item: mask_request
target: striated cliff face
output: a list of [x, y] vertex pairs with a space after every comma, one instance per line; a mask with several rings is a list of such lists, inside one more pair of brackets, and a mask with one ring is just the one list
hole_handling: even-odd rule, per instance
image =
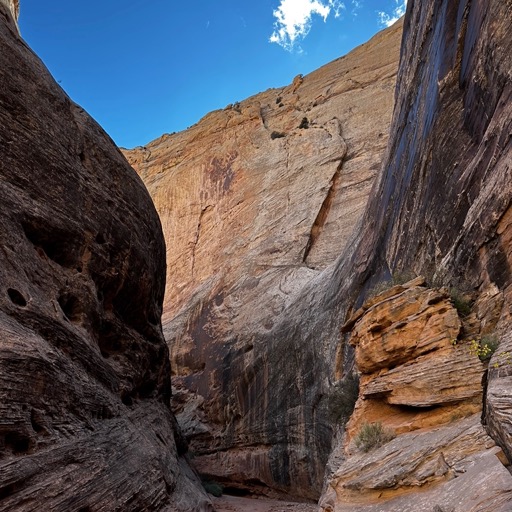
[[[405, 24], [392, 133], [384, 171], [371, 196], [360, 241], [350, 263], [341, 263], [336, 273], [341, 279], [350, 268], [360, 275], [351, 285], [358, 304], [364, 295], [356, 291], [361, 286], [367, 289], [384, 277], [404, 271], [427, 275], [432, 283], [453, 285], [464, 292], [470, 310], [451, 349], [446, 342], [457, 325], [444, 321], [445, 333], [426, 355], [410, 351], [423, 344], [425, 330], [411, 314], [411, 304], [400, 306], [400, 295], [367, 306], [349, 325], [357, 365], [363, 376], [356, 410], [334, 454], [322, 502], [324, 510], [349, 511], [507, 511], [512, 501], [512, 480], [506, 468], [511, 460], [510, 331], [511, 290], [510, 257], [512, 187], [511, 183], [512, 157], [511, 55], [512, 3], [495, 1], [423, 2], [409, 1]], [[358, 453], [350, 446], [364, 418], [389, 426], [398, 437], [367, 455]], [[482, 366], [478, 357], [489, 339], [499, 345], [489, 361]], [[449, 311], [448, 307], [444, 314], [430, 317], [440, 323]], [[455, 414], [444, 415], [447, 406], [457, 409]], [[403, 341], [399, 359], [393, 353]], [[469, 416], [472, 407], [478, 407], [476, 416]], [[415, 335], [407, 342], [411, 328]]]
[[18, 35], [10, 9], [17, 8], [17, 3], [0, 3], [0, 286], [0, 511], [34, 511], [44, 509], [58, 511], [212, 510], [207, 497], [182, 456], [184, 449], [169, 407], [170, 377], [168, 354], [160, 323], [165, 282], [165, 246], [158, 217], [143, 184], [102, 129], [58, 87], [46, 69]]
[[301, 317], [291, 317], [292, 325], [279, 332], [280, 320], [308, 283], [312, 283], [352, 241], [387, 144], [402, 25], [397, 24], [348, 55], [281, 89], [270, 90], [212, 113], [183, 133], [166, 135], [143, 148], [124, 152], [145, 183], [159, 212], [168, 246], [167, 288], [163, 316], [164, 334], [171, 348], [175, 408], [180, 423], [191, 443], [195, 465], [204, 473], [222, 481], [261, 491], [268, 487], [310, 497], [318, 496], [331, 438], [331, 426], [320, 403], [328, 380], [326, 353], [320, 342], [304, 348], [292, 332], [300, 327]]

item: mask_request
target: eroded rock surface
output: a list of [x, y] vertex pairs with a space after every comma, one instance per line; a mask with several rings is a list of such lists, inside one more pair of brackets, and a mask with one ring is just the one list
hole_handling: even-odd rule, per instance
[[160, 323], [165, 282], [165, 248], [159, 221], [146, 189], [109, 138], [89, 116], [63, 93], [43, 65], [19, 36], [8, 7], [0, 2], [0, 321], [0, 511], [60, 511], [211, 510], [208, 498], [182, 456], [184, 451], [169, 407], [170, 377], [168, 354]]
[[[432, 510], [435, 505], [442, 510], [505, 510], [504, 505], [512, 501], [512, 478], [505, 467], [509, 460], [486, 432], [481, 422], [485, 365], [471, 349], [470, 342], [457, 338], [462, 330], [457, 313], [445, 291], [425, 288], [420, 278], [408, 284], [397, 287], [371, 300], [349, 325], [354, 322], [350, 343], [356, 347], [356, 364], [362, 373], [358, 402], [347, 426], [342, 461], [331, 477], [320, 503], [324, 511], [367, 511]], [[395, 437], [384, 444], [376, 443], [373, 448], [369, 441], [361, 442], [361, 433], [367, 426], [379, 423], [389, 439], [392, 433]], [[478, 474], [485, 474], [485, 478], [469, 481]], [[416, 493], [420, 487], [422, 492], [419, 498]]]
[[[309, 354], [309, 377], [304, 377], [301, 348], [289, 346], [290, 332], [278, 334], [272, 332], [286, 308], [350, 242], [363, 211], [386, 148], [402, 24], [396, 24], [350, 54], [304, 77], [297, 77], [291, 85], [263, 93], [210, 114], [182, 134], [166, 135], [145, 147], [124, 153], [146, 183], [156, 205], [168, 244], [168, 280], [163, 319], [165, 337], [170, 344], [177, 416], [191, 442], [198, 468], [216, 478], [263, 490], [268, 486], [309, 496], [318, 495], [330, 439], [330, 427], [317, 408], [325, 384], [317, 354]], [[302, 321], [294, 317], [295, 327]]]
[[19, 0], [0, 0], [0, 2], [8, 8], [11, 14], [12, 20], [9, 21], [12, 21], [17, 22], [19, 14]]

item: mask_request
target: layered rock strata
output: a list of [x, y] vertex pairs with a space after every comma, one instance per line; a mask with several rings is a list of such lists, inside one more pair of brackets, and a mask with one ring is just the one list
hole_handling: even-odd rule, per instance
[[183, 429], [191, 441], [197, 467], [214, 478], [262, 491], [269, 487], [313, 497], [318, 495], [330, 440], [330, 425], [317, 405], [325, 385], [319, 352], [309, 356], [309, 377], [304, 376], [302, 348], [289, 346], [290, 333], [278, 334], [274, 328], [286, 308], [352, 240], [386, 147], [402, 24], [397, 24], [350, 54], [280, 89], [273, 89], [210, 114], [185, 132], [164, 136], [145, 147], [124, 153], [147, 185], [159, 213], [168, 245], [168, 284], [163, 316], [164, 332], [171, 349], [175, 409]]
[[10, 11], [3, 1], [0, 6], [0, 303], [0, 511], [62, 511], [211, 510], [209, 500], [182, 456], [185, 449], [169, 407], [170, 377], [168, 354], [160, 323], [165, 282], [165, 246], [158, 217], [143, 184], [102, 129], [64, 93], [17, 33]]
[[[483, 390], [482, 385], [485, 367], [469, 340], [459, 339], [463, 327], [446, 291], [425, 288], [423, 280], [418, 279], [404, 286], [398, 286], [375, 298], [350, 320], [347, 327], [353, 324], [350, 341], [356, 351], [355, 360], [361, 374], [359, 398], [346, 430], [343, 461], [330, 478], [321, 502], [324, 511], [391, 511], [408, 510], [431, 511], [436, 505], [441, 510], [506, 510], [512, 500], [512, 478], [506, 468], [509, 459], [488, 435], [481, 423]], [[379, 425], [383, 432], [391, 432], [395, 438], [382, 445], [362, 437], [370, 425]], [[485, 478], [474, 479], [476, 474], [485, 474]], [[422, 491], [420, 498], [415, 494], [420, 487]]]

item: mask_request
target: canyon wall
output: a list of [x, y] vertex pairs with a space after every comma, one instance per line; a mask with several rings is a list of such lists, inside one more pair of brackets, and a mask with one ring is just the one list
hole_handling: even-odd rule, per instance
[[[226, 484], [263, 492], [272, 489], [312, 498], [318, 497], [333, 431], [322, 400], [329, 383], [332, 352], [340, 335], [334, 322], [331, 329], [317, 327], [318, 314], [310, 324], [302, 325], [308, 316], [288, 315], [287, 308], [298, 300], [306, 309], [316, 298], [303, 294], [352, 242], [387, 145], [402, 28], [400, 22], [347, 55], [304, 77], [298, 75], [290, 86], [270, 90], [210, 114], [184, 132], [165, 136], [145, 146], [124, 153], [147, 185], [160, 216], [167, 243], [167, 286], [163, 317], [164, 334], [171, 349], [174, 409], [194, 454], [194, 464], [203, 473]], [[300, 332], [311, 328], [312, 342], [303, 342]]]
[[[359, 244], [350, 263], [342, 263], [335, 274], [341, 277], [349, 268], [358, 276], [351, 287], [358, 306], [376, 282], [404, 273], [424, 274], [435, 289], [422, 292], [396, 289], [365, 304], [345, 326], [355, 350], [356, 365], [361, 374], [361, 387], [355, 411], [333, 454], [327, 485], [321, 501], [323, 511], [385, 511], [509, 511], [512, 500], [512, 479], [508, 470], [511, 458], [510, 334], [511, 289], [512, 116], [512, 39], [512, 1], [454, 1], [409, 1], [407, 12], [388, 156], [369, 203]], [[396, 437], [366, 454], [353, 445], [365, 422], [380, 422]], [[424, 304], [439, 305], [450, 292], [440, 285], [451, 286], [452, 302], [459, 308], [459, 320], [441, 321], [451, 311], [448, 303], [422, 324], [415, 294], [431, 293]], [[432, 346], [428, 327], [437, 326]]]
[[19, 36], [10, 9], [14, 4], [2, 2], [0, 6], [0, 301], [0, 511], [61, 511], [212, 510], [211, 503], [182, 455], [186, 449], [170, 410], [170, 373], [167, 346], [163, 338], [160, 320], [165, 283], [165, 247], [159, 220], [144, 185], [103, 130], [61, 90], [41, 62]]

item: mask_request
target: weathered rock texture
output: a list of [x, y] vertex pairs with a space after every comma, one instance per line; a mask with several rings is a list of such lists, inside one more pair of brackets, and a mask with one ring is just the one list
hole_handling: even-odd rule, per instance
[[19, 13], [19, 0], [0, 0], [0, 3], [6, 6], [9, 10], [11, 14], [12, 20], [9, 20], [9, 22], [13, 20], [16, 23], [18, 19]]
[[0, 511], [62, 511], [209, 510], [209, 501], [181, 455], [185, 447], [176, 443], [175, 421], [169, 408], [170, 376], [167, 346], [162, 335], [160, 320], [165, 281], [165, 249], [159, 221], [146, 189], [109, 138], [83, 110], [68, 99], [39, 60], [19, 37], [8, 7], [0, 3], [0, 323]]
[[290, 86], [266, 92], [208, 115], [184, 133], [166, 135], [146, 146], [125, 153], [148, 187], [158, 210], [168, 244], [168, 284], [163, 316], [164, 332], [171, 349], [176, 412], [196, 456], [194, 460], [199, 469], [217, 479], [250, 487], [270, 487], [311, 497], [318, 496], [332, 429], [318, 405], [327, 382], [323, 346], [312, 346], [309, 356], [291, 330], [299, 328], [301, 317], [292, 317], [292, 325], [279, 334], [275, 326], [307, 283], [313, 283], [321, 270], [331, 264], [354, 236], [387, 143], [402, 24], [396, 24], [350, 54], [305, 77], [297, 77]]
[[[344, 459], [329, 480], [321, 502], [322, 509], [328, 511], [377, 510], [381, 511], [416, 510], [432, 511], [435, 505], [444, 510], [506, 510], [503, 506], [512, 502], [512, 478], [503, 465], [509, 463], [501, 450], [487, 434], [481, 423], [484, 365], [472, 350], [469, 340], [458, 339], [462, 327], [457, 313], [445, 291], [424, 288], [420, 278], [404, 286], [398, 286], [370, 301], [347, 325], [355, 324], [352, 329], [350, 343], [356, 347], [356, 366], [362, 371], [359, 398], [346, 430]], [[385, 430], [393, 432], [396, 438], [366, 454], [357, 449], [357, 440], [365, 425], [379, 422]], [[423, 491], [421, 499], [413, 494], [419, 487]], [[472, 482], [476, 472], [486, 476]]]
[[[512, 61], [512, 2], [490, 1], [408, 2], [392, 132], [383, 173], [371, 195], [360, 240], [350, 263], [342, 261], [334, 273], [342, 291], [347, 291], [341, 280], [351, 272], [359, 276], [348, 287], [361, 302], [360, 285], [368, 287], [391, 272], [409, 271], [429, 275], [433, 281], [463, 287], [474, 300], [472, 313], [463, 323], [464, 332], [473, 336], [493, 335], [502, 343], [490, 361], [488, 380], [484, 373], [484, 422], [494, 441], [487, 439], [476, 416], [462, 421], [462, 431], [475, 433], [466, 445], [472, 452], [463, 464], [465, 472], [453, 478], [441, 470], [455, 466], [445, 456], [450, 451], [444, 448], [440, 472], [432, 469], [430, 451], [417, 456], [408, 452], [411, 439], [419, 454], [425, 441], [434, 453], [445, 441], [428, 439], [433, 436], [457, 435], [458, 424], [403, 434], [368, 457], [337, 456], [337, 468], [322, 501], [326, 510], [375, 511], [429, 510], [480, 511], [510, 510], [512, 482], [509, 473], [494, 454], [496, 441], [510, 458], [511, 397], [508, 389], [510, 382], [510, 337], [511, 279], [512, 129], [511, 77]], [[362, 398], [384, 400], [387, 406], [399, 407], [411, 396], [414, 407], [429, 400], [428, 395], [419, 390], [408, 391], [409, 384], [426, 382], [421, 366], [422, 354], [408, 365], [363, 378]], [[477, 368], [459, 368], [461, 361], [446, 364], [439, 358], [440, 364], [424, 367], [434, 401], [443, 397], [446, 378], [466, 388], [468, 378]], [[356, 355], [369, 372], [382, 357], [377, 336], [363, 346], [371, 348], [369, 362]], [[368, 317], [365, 323], [393, 331], [397, 326], [383, 325], [381, 312], [376, 305], [375, 319]], [[458, 390], [450, 384], [449, 395], [469, 400], [475, 386]], [[356, 503], [351, 491], [357, 487], [363, 493], [363, 499]], [[379, 420], [393, 423], [393, 416], [383, 410]], [[439, 383], [432, 382], [430, 372], [437, 372]], [[412, 340], [407, 345], [408, 352], [417, 346]], [[422, 471], [404, 474], [402, 468]], [[389, 461], [388, 469], [379, 464], [384, 459]], [[408, 493], [418, 485], [422, 493]], [[348, 435], [358, 416], [357, 408]], [[342, 310], [342, 295], [336, 295]]]

